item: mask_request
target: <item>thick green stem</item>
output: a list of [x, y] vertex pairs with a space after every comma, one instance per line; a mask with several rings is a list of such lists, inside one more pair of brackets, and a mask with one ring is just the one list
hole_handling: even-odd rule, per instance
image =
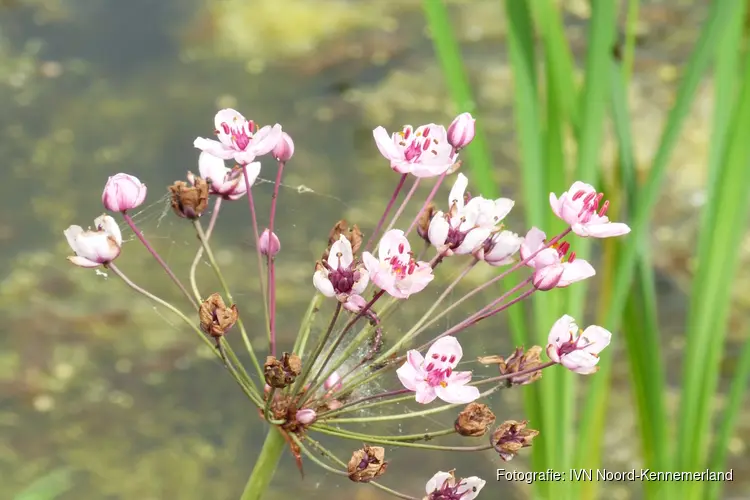
[[268, 432], [267, 436], [241, 497], [241, 500], [261, 500], [266, 492], [275, 473], [277, 465], [286, 446], [286, 441], [276, 427], [271, 427]]

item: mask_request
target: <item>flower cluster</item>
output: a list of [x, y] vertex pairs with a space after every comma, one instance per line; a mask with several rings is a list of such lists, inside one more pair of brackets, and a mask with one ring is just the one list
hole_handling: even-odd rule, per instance
[[[416, 498], [382, 486], [378, 480], [388, 472], [384, 447], [367, 445], [354, 451], [348, 461], [341, 460], [310, 435], [316, 432], [354, 441], [391, 446], [417, 446], [428, 449], [475, 451], [494, 449], [502, 460], [510, 460], [522, 449], [530, 446], [539, 431], [526, 428], [527, 421], [506, 420], [491, 431], [497, 417], [487, 405], [477, 401], [501, 389], [535, 383], [546, 369], [558, 365], [581, 375], [597, 372], [601, 352], [610, 343], [611, 333], [596, 324], [581, 331], [572, 317], [564, 314], [551, 328], [546, 347], [517, 348], [510, 356], [484, 355], [479, 362], [498, 365], [499, 375], [476, 382], [463, 362], [464, 352], [458, 338], [475, 325], [538, 293], [568, 286], [596, 275], [593, 265], [577, 257], [567, 236], [606, 238], [628, 234], [628, 225], [608, 220], [609, 202], [591, 185], [578, 181], [560, 196], [550, 193], [551, 209], [567, 228], [552, 238], [534, 226], [520, 236], [503, 225], [515, 202], [507, 198], [491, 199], [468, 195], [469, 178], [458, 172], [443, 208], [432, 203], [444, 180], [459, 169], [459, 151], [470, 145], [475, 133], [475, 119], [468, 113], [461, 114], [446, 128], [440, 125], [406, 126], [391, 135], [381, 126], [372, 131], [377, 149], [401, 178], [366, 244], [358, 225], [341, 220], [334, 225], [310, 279], [316, 292], [301, 325], [300, 334], [290, 351], [277, 353], [276, 259], [283, 255], [274, 222], [284, 168], [294, 155], [293, 139], [277, 124], [260, 127], [232, 108], [217, 112], [214, 122], [215, 139], [196, 138], [198, 176], [187, 171], [187, 182], [178, 180], [167, 189], [175, 214], [193, 224], [200, 245], [189, 275], [190, 291], [151, 245], [130, 214], [144, 203], [148, 189], [137, 177], [122, 173], [109, 177], [102, 194], [104, 209], [119, 214], [191, 305], [187, 312], [136, 285], [115, 263], [124, 246], [120, 227], [111, 215], [100, 215], [88, 231], [74, 224], [63, 232], [74, 254], [68, 260], [83, 268], [106, 267], [135, 290], [178, 315], [214, 353], [256, 408], [260, 416], [285, 438], [301, 469], [302, 456], [357, 483], [368, 483], [404, 498]], [[247, 198], [256, 245], [260, 292], [263, 296], [264, 318], [245, 318], [254, 328], [245, 328], [241, 306], [235, 304], [209, 242], [222, 204]], [[344, 430], [349, 423], [369, 422], [367, 417], [347, 418], [348, 413], [360, 414], [371, 405], [392, 405], [391, 421], [435, 412], [417, 409], [405, 415], [398, 403], [407, 400], [420, 405], [442, 404], [447, 411], [463, 404], [452, 429], [425, 432], [407, 439]], [[447, 259], [468, 262], [464, 271], [443, 292], [428, 311], [407, 332], [389, 317], [414, 295], [434, 286], [436, 274]], [[465, 300], [513, 273], [520, 274], [517, 285], [415, 348], [414, 341]], [[487, 484], [478, 477], [458, 478], [451, 472], [438, 472], [426, 483], [424, 500], [473, 500]], [[253, 193], [265, 154], [276, 160], [276, 178], [267, 227], [260, 231]], [[444, 304], [461, 279], [477, 264], [505, 269], [452, 304]], [[195, 265], [204, 253], [224, 290], [202, 294], [195, 278]], [[434, 187], [408, 225], [396, 228], [419, 182], [434, 178]], [[414, 445], [452, 432], [471, 440], [489, 433], [489, 443], [473, 446]], [[264, 363], [247, 332], [264, 330], [269, 344]], [[431, 255], [416, 255], [408, 238], [414, 229], [430, 248]], [[409, 175], [415, 182], [386, 227], [386, 222]], [[332, 312], [324, 330], [313, 325], [328, 298]], [[362, 390], [374, 379], [385, 385], [398, 380], [402, 386], [383, 391]], [[233, 349], [240, 344], [246, 349], [253, 366], [243, 367]], [[205, 229], [201, 217], [213, 201], [211, 220]], [[231, 330], [240, 330], [241, 343], [234, 342]]]

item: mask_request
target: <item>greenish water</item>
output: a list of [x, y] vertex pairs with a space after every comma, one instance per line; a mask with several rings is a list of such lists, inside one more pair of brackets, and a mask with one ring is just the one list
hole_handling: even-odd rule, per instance
[[[0, 310], [4, 319], [0, 334], [0, 498], [10, 498], [36, 481], [48, 493], [69, 483], [60, 500], [237, 499], [266, 432], [254, 409], [220, 367], [202, 351], [196, 338], [166, 313], [130, 293], [117, 280], [69, 266], [62, 230], [70, 224], [88, 225], [102, 210], [99, 197], [107, 176], [122, 171], [136, 175], [149, 186], [148, 207], [134, 217], [145, 234], [180, 275], [184, 277], [197, 247], [191, 226], [168, 211], [164, 187], [198, 167], [193, 138], [211, 135], [215, 110], [231, 105], [261, 124], [279, 122], [295, 138], [296, 152], [285, 173], [277, 224], [283, 247], [278, 263], [281, 341], [289, 348], [313, 289], [311, 275], [333, 223], [342, 217], [372, 229], [397, 180], [372, 144], [373, 127], [450, 120], [452, 112], [433, 61], [416, 0], [387, 6], [376, 3], [292, 0], [225, 1], [139, 0], [20, 0], [0, 3], [0, 155], [5, 182], [0, 185]], [[471, 2], [456, 12], [456, 22], [469, 48], [466, 60], [477, 76], [476, 85], [495, 145], [498, 181], [511, 194], [515, 185], [507, 70], [502, 56], [502, 19], [496, 2]], [[391, 465], [384, 483], [418, 497], [434, 471], [456, 468], [460, 474], [487, 478], [486, 497], [524, 495], [525, 485], [494, 483], [495, 468], [504, 466], [493, 453], [465, 455], [389, 450]], [[248, 208], [245, 199], [224, 205], [213, 241], [247, 323], [261, 317]], [[353, 485], [306, 462], [304, 481], [287, 453], [275, 481], [272, 499], [297, 494], [312, 499], [386, 499], [371, 487]], [[129, 232], [119, 266], [142, 286], [181, 305], [179, 296]], [[476, 329], [467, 342], [467, 357], [512, 349], [502, 319]], [[451, 425], [451, 415], [374, 429], [373, 433], [412, 432]], [[498, 420], [523, 418], [518, 391], [492, 401]], [[427, 294], [410, 299], [393, 331], [405, 330], [436, 296]], [[261, 222], [267, 218], [271, 184], [256, 187]], [[219, 289], [208, 266], [200, 265], [199, 283], [206, 294]], [[345, 461], [360, 442], [327, 442]], [[655, 44], [680, 61], [681, 44], [674, 50], [657, 36]], [[615, 443], [628, 434], [627, 421], [615, 430]], [[261, 177], [271, 180], [276, 168], [265, 162]], [[632, 459], [632, 453], [610, 459], [618, 466]], [[523, 455], [511, 464], [518, 469], [528, 466]], [[460, 293], [488, 276], [479, 274]], [[476, 367], [478, 378], [494, 374]], [[614, 398], [614, 405], [627, 406], [627, 399]], [[24, 500], [55, 498], [41, 494]], [[257, 349], [266, 348], [259, 332]], [[461, 318], [453, 315], [442, 327]]]

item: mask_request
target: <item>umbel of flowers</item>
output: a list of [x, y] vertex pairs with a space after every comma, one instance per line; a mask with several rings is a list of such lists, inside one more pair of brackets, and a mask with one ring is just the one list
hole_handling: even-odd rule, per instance
[[[390, 135], [380, 126], [374, 130], [375, 145], [397, 175], [393, 193], [375, 227], [365, 232], [343, 220], [335, 223], [310, 279], [314, 295], [293, 346], [277, 346], [276, 259], [284, 255], [274, 223], [283, 172], [294, 153], [294, 141], [277, 125], [260, 127], [232, 108], [218, 111], [214, 124], [215, 139], [196, 138], [198, 172], [167, 188], [175, 214], [193, 224], [200, 244], [186, 287], [151, 245], [130, 215], [146, 199], [146, 186], [137, 178], [123, 173], [109, 177], [101, 198], [106, 210], [120, 216], [186, 298], [186, 308], [169, 303], [133, 282], [115, 263], [124, 246], [120, 228], [111, 214], [100, 215], [88, 230], [74, 225], [63, 231], [73, 252], [69, 262], [81, 267], [105, 267], [134, 289], [180, 317], [212, 350], [270, 428], [258, 460], [241, 498], [261, 498], [284, 448], [289, 447], [302, 471], [303, 458], [354, 482], [367, 483], [399, 497], [434, 500], [471, 500], [486, 486], [479, 477], [457, 477], [452, 470], [435, 472], [422, 491], [398, 492], [382, 484], [389, 466], [384, 447], [402, 446], [428, 450], [495, 451], [502, 460], [510, 460], [538, 434], [523, 421], [507, 420], [494, 428], [496, 417], [487, 405], [479, 402], [499, 390], [536, 382], [544, 370], [556, 365], [583, 375], [597, 371], [600, 352], [610, 343], [610, 332], [596, 325], [581, 330], [572, 317], [565, 315], [551, 326], [546, 347], [517, 348], [509, 357], [490, 355], [479, 358], [480, 363], [498, 365], [499, 375], [478, 381], [461, 364], [464, 357], [461, 341], [474, 326], [536, 293], [568, 286], [596, 275], [592, 265], [574, 254], [572, 237], [606, 238], [628, 234], [629, 226], [607, 219], [608, 201], [591, 185], [578, 181], [560, 195], [550, 194], [551, 209], [568, 227], [552, 238], [533, 226], [521, 237], [501, 223], [515, 204], [508, 198], [490, 199], [466, 194], [470, 179], [458, 172], [446, 200], [432, 203], [442, 183], [459, 169], [459, 152], [473, 140], [475, 121], [468, 113], [460, 114], [447, 129], [439, 125], [406, 126]], [[235, 303], [209, 242], [223, 204], [238, 202], [246, 198], [256, 242], [257, 279], [264, 306], [263, 317], [245, 317], [242, 304]], [[466, 261], [466, 269], [444, 289], [430, 309], [407, 330], [388, 321], [390, 311], [407, 306], [409, 297], [433, 286], [446, 258]], [[348, 429], [349, 425], [412, 418], [443, 411], [455, 413], [455, 426], [411, 435], [376, 435]], [[518, 276], [517, 285], [443, 330], [435, 323], [467, 299], [513, 273]], [[252, 191], [262, 165], [256, 159], [270, 154], [276, 161], [274, 189], [267, 224], [261, 232]], [[478, 264], [503, 270], [451, 304], [451, 291]], [[223, 289], [204, 292], [195, 280], [196, 265], [205, 254]], [[352, 441], [352, 457], [338, 458], [315, 438], [318, 433]], [[402, 222], [402, 216], [419, 183], [433, 180], [433, 187], [418, 211]], [[333, 311], [323, 330], [312, 327], [323, 301], [331, 301]], [[439, 444], [439, 438], [453, 433], [479, 442], [453, 447]], [[269, 344], [266, 353], [256, 352], [248, 332], [264, 332]], [[417, 257], [411, 243], [422, 239], [432, 250]], [[410, 401], [426, 407], [406, 414], [398, 404]], [[246, 348], [251, 364], [243, 367], [234, 350]], [[382, 412], [375, 418], [361, 412], [376, 405]], [[409, 177], [414, 179], [409, 193], [399, 196]], [[204, 228], [203, 216], [211, 203], [210, 220]], [[392, 387], [387, 390], [363, 391], [363, 387]]]

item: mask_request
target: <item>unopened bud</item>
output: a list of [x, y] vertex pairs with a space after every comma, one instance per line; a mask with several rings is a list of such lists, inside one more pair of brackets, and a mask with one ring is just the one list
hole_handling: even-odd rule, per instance
[[536, 270], [533, 274], [532, 279], [533, 286], [540, 291], [547, 291], [555, 288], [561, 281], [564, 270], [563, 266], [557, 265], [549, 265]]
[[455, 422], [454, 426], [457, 433], [463, 436], [472, 437], [478, 437], [484, 435], [487, 431], [494, 423], [496, 418], [494, 414], [487, 405], [476, 403], [470, 403], [458, 416]]
[[499, 454], [504, 461], [510, 461], [521, 448], [532, 446], [532, 441], [540, 432], [532, 429], [526, 429], [527, 421], [519, 421], [509, 420], [500, 425], [492, 434], [490, 438], [490, 443]]
[[297, 422], [304, 425], [309, 425], [316, 421], [317, 415], [314, 409], [306, 408], [296, 411], [296, 418]]
[[146, 185], [142, 183], [138, 178], [124, 173], [120, 173], [113, 176], [109, 177], [104, 189], [102, 196], [102, 202], [106, 209], [115, 212], [122, 212], [136, 208], [144, 202], [147, 192]]
[[336, 390], [340, 389], [342, 385], [341, 382], [341, 378], [335, 370], [324, 382], [324, 387], [326, 391], [332, 390]]
[[470, 113], [462, 113], [456, 117], [448, 128], [447, 133], [447, 142], [457, 150], [464, 148], [472, 141], [475, 136], [475, 120]]
[[275, 233], [271, 233], [269, 229], [265, 229], [259, 238], [259, 248], [262, 255], [271, 256], [275, 256], [280, 250], [280, 241]]
[[368, 482], [384, 473], [387, 467], [387, 462], [384, 461], [384, 448], [380, 447], [370, 447], [366, 445], [363, 448], [354, 452], [347, 466], [349, 478], [355, 482]]
[[281, 137], [276, 145], [272, 151], [272, 154], [277, 161], [284, 162], [289, 161], [294, 153], [294, 144], [290, 136], [286, 132], [282, 132]]

